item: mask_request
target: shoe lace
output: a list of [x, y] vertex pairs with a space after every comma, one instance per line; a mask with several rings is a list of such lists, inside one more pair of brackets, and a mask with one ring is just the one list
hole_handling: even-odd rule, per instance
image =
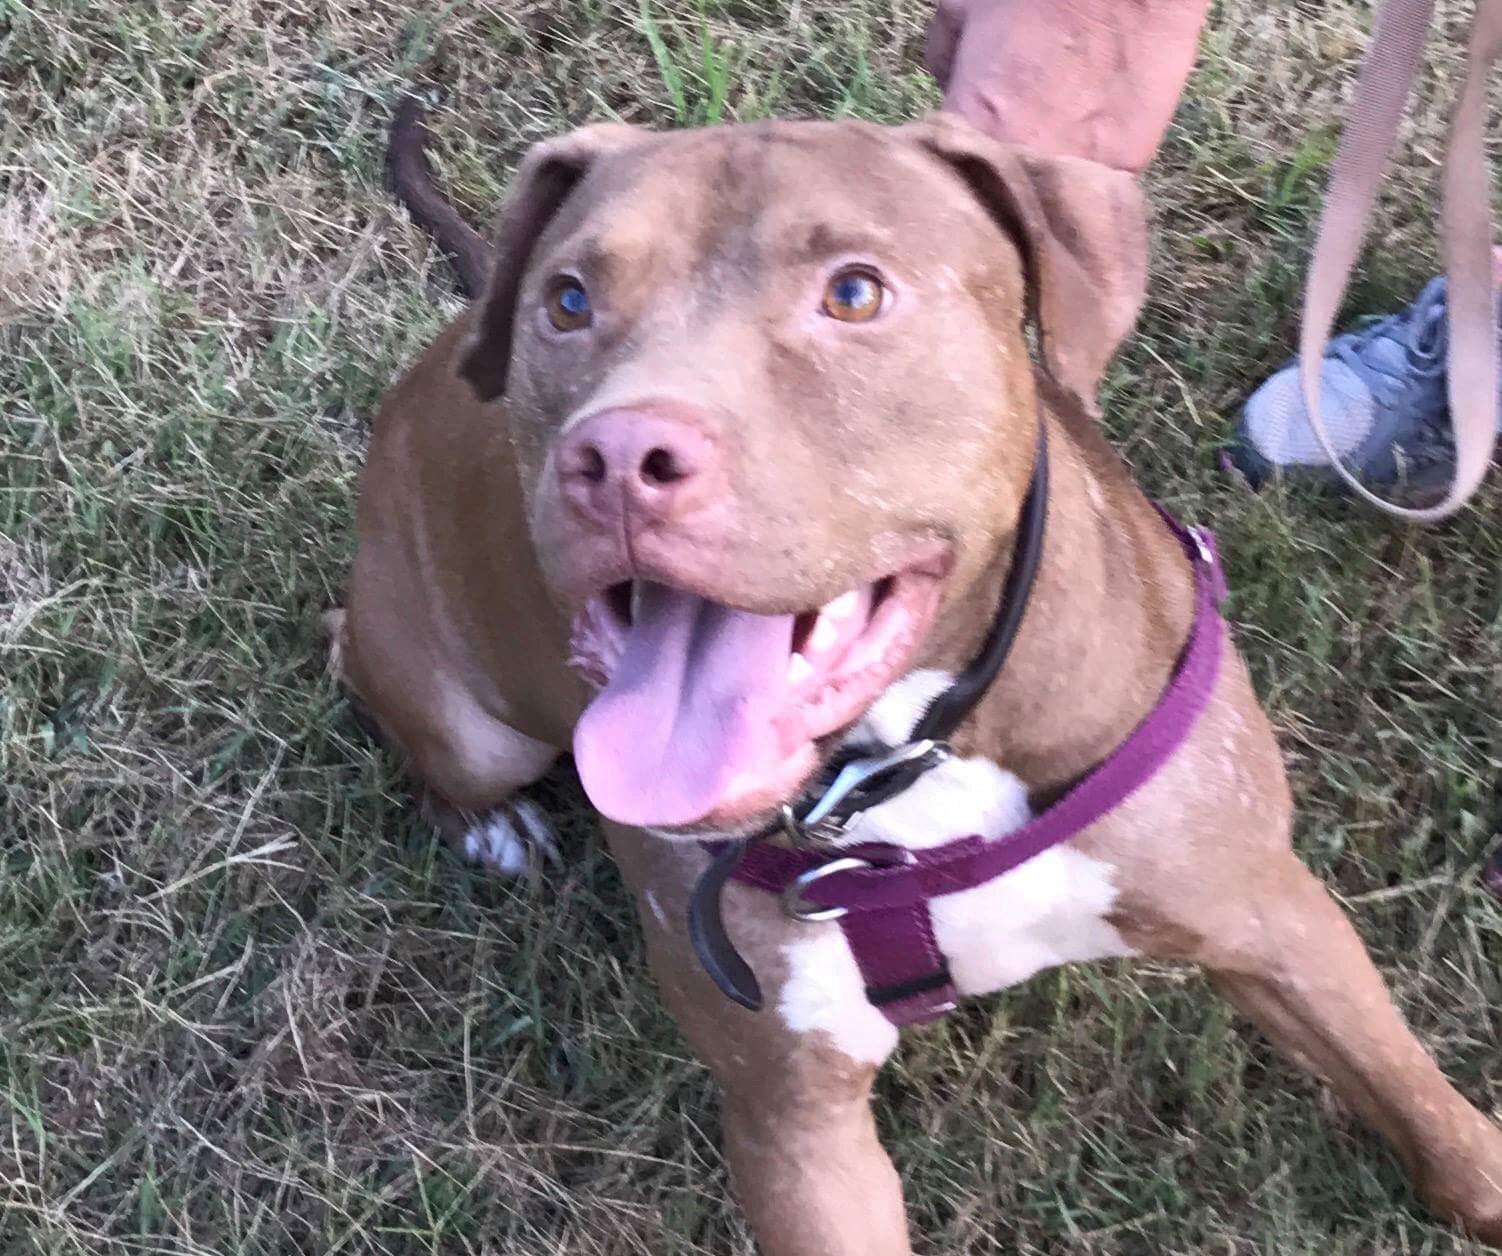
[[[1396, 404], [1404, 392], [1442, 376], [1447, 366], [1448, 324], [1444, 285], [1437, 284], [1410, 307], [1391, 315], [1367, 319], [1355, 329], [1333, 340], [1329, 353], [1369, 379], [1381, 404]], [[1385, 358], [1371, 351], [1381, 341], [1392, 341], [1403, 351], [1400, 359]]]

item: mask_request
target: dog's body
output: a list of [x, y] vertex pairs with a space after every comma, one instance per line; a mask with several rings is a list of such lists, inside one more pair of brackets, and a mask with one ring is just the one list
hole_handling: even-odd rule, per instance
[[[895, 745], [978, 646], [1001, 588], [1041, 421], [1050, 437], [1052, 485], [1039, 579], [1006, 671], [952, 741], [958, 755], [859, 819], [851, 838], [919, 849], [967, 834], [1003, 835], [1109, 754], [1156, 703], [1194, 617], [1190, 563], [1080, 404], [1135, 313], [1140, 274], [1106, 262], [1139, 246], [1136, 192], [1125, 178], [1078, 162], [1031, 159], [941, 122], [890, 133], [856, 124], [774, 124], [668, 137], [608, 128], [577, 133], [530, 158], [505, 224], [487, 297], [453, 324], [393, 391], [378, 419], [360, 500], [360, 543], [340, 642], [345, 681], [427, 786], [448, 836], [468, 855], [514, 869], [537, 824], [514, 795], [546, 771], [596, 709], [576, 745], [587, 789], [636, 828], [607, 823], [610, 845], [637, 899], [652, 966], [669, 1007], [725, 1089], [725, 1141], [740, 1196], [767, 1253], [868, 1256], [909, 1251], [898, 1181], [876, 1139], [867, 1092], [897, 1033], [871, 1003], [839, 927], [790, 920], [772, 896], [738, 885], [727, 890], [727, 925], [769, 994], [760, 1014], [731, 1005], [704, 977], [686, 937], [687, 894], [710, 857], [693, 837], [754, 828], [854, 726]], [[986, 993], [1063, 962], [1136, 954], [1202, 963], [1225, 994], [1390, 1140], [1432, 1206], [1483, 1236], [1502, 1239], [1502, 1134], [1453, 1090], [1398, 1017], [1350, 924], [1289, 849], [1290, 803], [1276, 744], [1239, 659], [1229, 658], [1189, 738], [1146, 786], [1077, 837], [981, 887], [933, 900], [934, 931], [962, 993]], [[777, 737], [722, 728], [653, 730], [656, 671], [686, 621], [679, 708], [726, 693], [761, 712], [763, 681], [740, 674], [779, 615], [813, 623], [879, 576], [865, 633], [893, 602], [907, 632], [856, 673], [839, 672], [793, 713], [770, 706]], [[897, 291], [868, 327], [808, 319], [822, 277], [854, 257]], [[672, 757], [709, 744], [744, 761], [720, 782], [712, 762], [679, 779]], [[555, 277], [603, 295], [581, 336]], [[1047, 375], [1034, 371], [1021, 334], [1025, 291], [1040, 323]], [[643, 601], [613, 612], [601, 592], [629, 578]], [[827, 729], [825, 707], [875, 685]], [[709, 619], [731, 636], [734, 657], [720, 662]]]

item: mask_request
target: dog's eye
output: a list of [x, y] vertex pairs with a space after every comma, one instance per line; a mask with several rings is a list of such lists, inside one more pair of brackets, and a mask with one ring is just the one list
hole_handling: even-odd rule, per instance
[[885, 289], [880, 280], [868, 270], [861, 268], [847, 268], [835, 274], [826, 286], [822, 304], [824, 314], [843, 322], [863, 322], [871, 320], [880, 312], [884, 302]]
[[549, 290], [546, 305], [548, 317], [553, 327], [566, 333], [587, 328], [592, 322], [592, 310], [588, 295], [580, 282], [570, 277], [564, 276], [555, 280]]

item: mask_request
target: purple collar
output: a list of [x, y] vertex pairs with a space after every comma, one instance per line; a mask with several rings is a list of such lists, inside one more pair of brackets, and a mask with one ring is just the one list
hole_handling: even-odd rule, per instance
[[928, 904], [933, 898], [978, 887], [1001, 876], [1047, 850], [1072, 839], [1117, 807], [1156, 774], [1189, 735], [1214, 690], [1225, 641], [1225, 625], [1218, 609], [1227, 592], [1213, 537], [1207, 530], [1183, 527], [1159, 506], [1163, 518], [1185, 548], [1193, 566], [1196, 592], [1195, 616], [1187, 641], [1159, 703], [1112, 753], [1047, 810], [1000, 838], [975, 834], [918, 852], [880, 843], [842, 848], [791, 848], [760, 842], [748, 846], [731, 878], [780, 896], [786, 914], [800, 921], [839, 920], [865, 982], [867, 998], [895, 1025], [931, 1020], [953, 1009], [959, 996], [935, 937]]

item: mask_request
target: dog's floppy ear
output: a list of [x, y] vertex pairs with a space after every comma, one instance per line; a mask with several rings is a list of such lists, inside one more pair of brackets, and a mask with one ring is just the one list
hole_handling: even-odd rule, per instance
[[491, 276], [481, 299], [475, 329], [459, 352], [458, 371], [482, 401], [492, 401], [504, 391], [512, 351], [513, 327], [520, 285], [535, 243], [593, 163], [601, 157], [640, 142], [645, 132], [630, 126], [606, 123], [588, 126], [532, 148], [520, 164], [497, 231]]
[[1052, 378], [1094, 412], [1097, 388], [1111, 356], [1135, 323], [1144, 296], [1146, 279], [1146, 217], [1143, 196], [1132, 176], [1088, 160], [1047, 154], [992, 140], [955, 115], [938, 114], [902, 130], [955, 169], [1022, 248], [1030, 315], [1038, 330], [1044, 366]]

